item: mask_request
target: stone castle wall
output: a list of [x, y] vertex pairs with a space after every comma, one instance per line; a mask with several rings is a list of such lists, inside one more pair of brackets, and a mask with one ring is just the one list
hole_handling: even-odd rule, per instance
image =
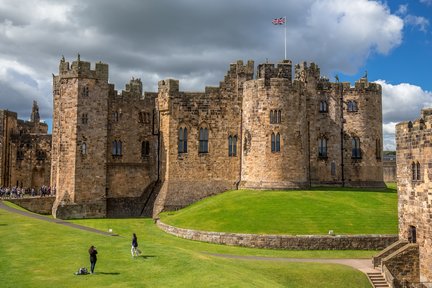
[[[31, 121], [24, 121], [17, 118], [19, 116], [15, 112], [0, 110], [0, 186], [38, 189], [44, 185], [48, 186], [50, 182], [51, 154], [51, 135], [47, 134], [47, 124], [40, 122], [40, 118], [36, 118]], [[33, 108], [37, 107], [36, 101]]]
[[432, 109], [423, 109], [421, 118], [414, 121], [400, 123], [396, 126], [397, 162], [397, 183], [399, 198], [398, 202], [399, 218], [399, 235], [401, 239], [412, 240], [410, 228], [415, 227], [416, 233], [416, 241], [419, 246], [420, 268], [420, 281], [425, 282], [425, 281], [432, 282], [432, 248], [432, 244], [430, 240], [432, 237], [432, 193], [430, 192], [432, 187], [432, 140]]
[[[60, 62], [59, 75], [54, 77], [54, 116], [51, 181], [59, 192], [55, 206], [85, 214], [86, 208], [78, 205], [99, 205], [100, 217], [109, 214], [104, 210], [108, 199], [112, 210], [115, 205], [125, 206], [128, 201], [134, 199], [145, 205], [153, 205], [154, 209], [143, 207], [142, 211], [153, 210], [155, 214], [163, 210], [178, 209], [210, 195], [241, 187], [275, 189], [309, 187], [313, 185], [331, 184], [353, 186], [383, 186], [381, 156], [382, 144], [381, 87], [362, 78], [353, 88], [347, 82], [340, 85], [321, 78], [318, 65], [305, 63], [296, 66], [294, 80], [291, 61], [285, 60], [277, 65], [267, 63], [258, 66], [254, 80], [254, 63], [239, 61], [230, 65], [228, 72], [218, 87], [206, 87], [204, 92], [181, 92], [178, 80], [169, 79], [160, 81], [157, 93], [143, 93], [141, 81], [133, 78], [120, 94], [108, 82], [108, 65], [98, 62], [93, 71], [88, 63], [79, 59], [70, 65], [64, 59]], [[348, 105], [339, 101], [340, 92], [344, 93], [345, 100], [357, 101], [358, 110], [344, 117], [344, 151], [341, 159], [341, 105], [345, 111]], [[361, 140], [361, 157], [353, 160], [351, 156], [351, 139], [355, 135]], [[318, 157], [318, 140], [326, 136], [328, 146], [326, 157]], [[272, 151], [272, 134], [280, 136], [277, 151]], [[328, 109], [325, 114], [318, 110], [322, 99], [328, 100]], [[179, 131], [187, 131], [187, 139], [181, 140]], [[278, 121], [271, 120], [271, 113], [278, 112]], [[200, 132], [207, 130], [207, 139], [200, 139]], [[199, 151], [202, 144], [208, 144], [206, 151]], [[82, 146], [85, 142], [87, 155], [83, 155]], [[179, 143], [185, 146], [179, 149]]]

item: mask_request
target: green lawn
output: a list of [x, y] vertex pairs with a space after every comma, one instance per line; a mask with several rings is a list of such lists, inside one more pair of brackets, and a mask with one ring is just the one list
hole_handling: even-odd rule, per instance
[[[339, 287], [370, 287], [366, 276], [360, 272], [342, 265], [241, 260], [220, 258], [207, 255], [202, 252], [279, 257], [325, 257], [329, 258], [346, 257], [369, 257], [374, 253], [369, 251], [284, 251], [231, 247], [184, 240], [167, 234], [158, 229], [150, 219], [116, 219], [78, 220], [73, 222], [105, 230], [112, 229], [121, 236], [115, 237], [104, 236], [30, 218], [0, 210], [0, 227], [1, 287], [161, 287]], [[90, 245], [95, 245], [99, 252], [95, 275], [76, 276], [72, 274], [81, 266], [89, 267], [87, 250]], [[140, 246], [144, 256], [132, 260], [130, 254], [130, 241], [132, 232], [137, 233]]]
[[329, 230], [333, 230], [335, 234], [397, 234], [397, 195], [395, 185], [383, 191], [347, 188], [317, 188], [312, 190], [298, 191], [270, 191], [240, 190], [230, 191], [205, 199], [178, 211], [161, 213], [160, 218], [164, 223], [179, 227], [208, 231], [231, 232], [265, 234], [281, 234], [294, 235], [327, 234]]

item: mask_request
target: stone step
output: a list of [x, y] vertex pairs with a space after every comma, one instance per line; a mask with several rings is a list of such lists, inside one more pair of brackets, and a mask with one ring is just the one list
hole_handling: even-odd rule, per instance
[[385, 288], [390, 287], [381, 273], [367, 273], [367, 275], [369, 279], [370, 282], [374, 288]]

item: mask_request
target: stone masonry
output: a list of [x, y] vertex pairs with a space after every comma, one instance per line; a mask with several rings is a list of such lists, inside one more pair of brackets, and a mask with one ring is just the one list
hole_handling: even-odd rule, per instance
[[[417, 250], [411, 250], [411, 257], [407, 257], [404, 261], [411, 264], [411, 271], [419, 270], [417, 278], [401, 279], [410, 282], [428, 282], [432, 284], [432, 191], [432, 109], [428, 109], [423, 109], [421, 113], [421, 118], [413, 121], [399, 123], [396, 127], [397, 159], [397, 182], [399, 198], [398, 206], [399, 214], [399, 237], [417, 246]], [[416, 257], [412, 257], [412, 253], [417, 253]]]
[[219, 87], [205, 87], [203, 92], [181, 92], [179, 80], [169, 79], [158, 81], [158, 92], [143, 92], [140, 79], [133, 79], [120, 94], [108, 80], [108, 65], [98, 62], [93, 70], [88, 63], [79, 58], [71, 64], [63, 59], [60, 61], [59, 74], [53, 78], [54, 107], [51, 182], [58, 189], [52, 215], [60, 218], [126, 216], [124, 211], [130, 211], [130, 216], [155, 215], [164, 210], [179, 209], [207, 196], [238, 188], [271, 189], [307, 188], [316, 185], [384, 187], [382, 172], [382, 131], [381, 86], [362, 78], [351, 87], [349, 83], [333, 83], [322, 77], [316, 64], [301, 63], [293, 68], [291, 61], [285, 60], [276, 65], [266, 63], [258, 65], [256, 73], [253, 61], [232, 63]]
[[40, 121], [38, 104], [34, 101], [30, 121], [21, 120], [17, 118], [17, 113], [6, 110], [0, 110], [0, 186], [8, 187], [33, 188], [37, 189], [44, 185], [50, 185], [51, 153], [51, 135], [47, 134], [48, 129], [48, 125]]

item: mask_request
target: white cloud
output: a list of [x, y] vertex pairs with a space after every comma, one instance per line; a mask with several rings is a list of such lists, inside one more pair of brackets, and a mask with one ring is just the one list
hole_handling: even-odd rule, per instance
[[421, 3], [428, 5], [432, 5], [432, 0], [420, 0]]
[[399, 7], [397, 11], [396, 10], [396, 14], [401, 15], [405, 15], [407, 13], [408, 9], [408, 4], [402, 4], [404, 5], [399, 5]]
[[423, 90], [421, 87], [406, 83], [402, 83], [395, 85], [387, 83], [385, 80], [374, 81], [382, 86], [383, 108], [383, 123], [384, 145], [387, 150], [395, 150], [395, 124], [404, 121], [410, 121], [420, 118], [421, 108], [432, 107], [432, 92]]
[[405, 23], [408, 25], [410, 25], [418, 27], [420, 31], [427, 32], [427, 28], [429, 25], [429, 20], [425, 18], [420, 16], [408, 15], [404, 18]]

